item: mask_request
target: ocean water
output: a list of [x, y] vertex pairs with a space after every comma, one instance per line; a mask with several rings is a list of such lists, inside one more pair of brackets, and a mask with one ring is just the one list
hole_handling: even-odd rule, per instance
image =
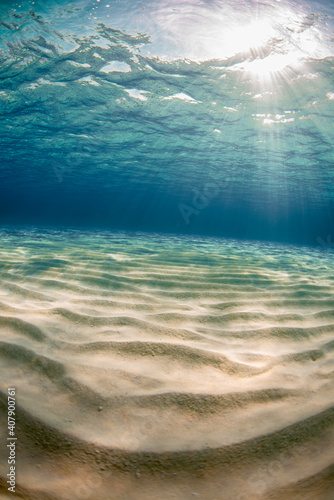
[[[0, 1], [0, 430], [0, 499], [19, 498], [30, 500], [193, 500], [334, 500], [334, 258], [333, 117], [334, 113], [333, 48], [334, 7], [330, 1], [159, 0], [5, 1]], [[15, 493], [8, 491], [8, 387], [16, 388], [16, 422]]]
[[213, 235], [319, 245], [317, 239], [333, 238], [333, 112], [334, 104], [333, 69], [333, 6], [332, 2], [240, 1], [81, 1], [14, 2], [1, 0], [0, 44], [1, 180], [0, 222], [4, 224], [54, 224]]

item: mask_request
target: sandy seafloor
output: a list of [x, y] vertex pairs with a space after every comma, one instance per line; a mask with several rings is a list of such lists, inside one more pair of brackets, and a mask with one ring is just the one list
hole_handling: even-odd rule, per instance
[[[7, 230], [1, 232], [0, 264], [1, 390], [1, 499], [13, 498], [59, 500], [93, 499], [98, 500], [252, 500], [330, 500], [334, 499], [334, 254], [330, 251], [261, 243], [164, 235], [73, 231]], [[16, 426], [17, 446], [16, 495], [7, 493], [7, 387], [16, 387]]]

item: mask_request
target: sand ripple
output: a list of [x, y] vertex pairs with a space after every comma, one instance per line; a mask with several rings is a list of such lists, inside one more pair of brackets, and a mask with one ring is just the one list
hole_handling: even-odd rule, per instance
[[[42, 240], [29, 239], [29, 232], [13, 234], [8, 231], [2, 237], [0, 302], [1, 418], [5, 427], [7, 386], [17, 387], [18, 498], [37, 499], [189, 499], [199, 497], [207, 500], [288, 499], [332, 499], [334, 490], [334, 281], [332, 273], [333, 255], [312, 250], [236, 242], [230, 242], [144, 235], [90, 233], [47, 233]], [[6, 497], [6, 451], [2, 447], [0, 492]]]

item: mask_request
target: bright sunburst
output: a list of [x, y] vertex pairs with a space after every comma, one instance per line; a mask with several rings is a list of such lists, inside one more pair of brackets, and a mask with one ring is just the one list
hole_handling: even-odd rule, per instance
[[[254, 78], [269, 81], [275, 74], [284, 72], [290, 69], [297, 71], [308, 58], [322, 58], [332, 55], [332, 51], [329, 34], [324, 31], [323, 20], [308, 11], [306, 5], [293, 5], [282, 1], [274, 4], [266, 3], [256, 4], [241, 8], [238, 2], [227, 2], [221, 3], [218, 9], [213, 10], [203, 2], [190, 6], [185, 5], [178, 11], [172, 12], [160, 27], [177, 43], [177, 56], [202, 61], [213, 59], [227, 61], [229, 69], [240, 71]], [[231, 58], [237, 58], [231, 65]], [[197, 22], [201, 17], [201, 24]]]
[[267, 18], [253, 20], [250, 24], [242, 24], [232, 29], [227, 35], [228, 44], [234, 54], [235, 53], [246, 52], [253, 49], [258, 49], [266, 45], [271, 38], [275, 36], [275, 30], [271, 21]]

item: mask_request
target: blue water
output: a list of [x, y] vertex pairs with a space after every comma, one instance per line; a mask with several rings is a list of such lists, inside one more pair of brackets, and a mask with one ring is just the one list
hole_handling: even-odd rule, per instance
[[[333, 124], [334, 109], [333, 48], [334, 4], [329, 0], [150, 0], [0, 1], [0, 418], [7, 423], [7, 387], [15, 387], [17, 435], [16, 493], [23, 499], [102, 500], [210, 500], [334, 500], [334, 425], [334, 251]], [[0, 446], [0, 497], [9, 498], [7, 448]], [[8, 442], [7, 427], [2, 425], [0, 442]]]
[[333, 4], [329, 2], [217, 1], [82, 1], [75, 2], [2, 1], [0, 8], [0, 101], [1, 123], [0, 150], [0, 224], [78, 226], [206, 235], [296, 243], [332, 247], [334, 194], [332, 182], [334, 89], [333, 78]]

